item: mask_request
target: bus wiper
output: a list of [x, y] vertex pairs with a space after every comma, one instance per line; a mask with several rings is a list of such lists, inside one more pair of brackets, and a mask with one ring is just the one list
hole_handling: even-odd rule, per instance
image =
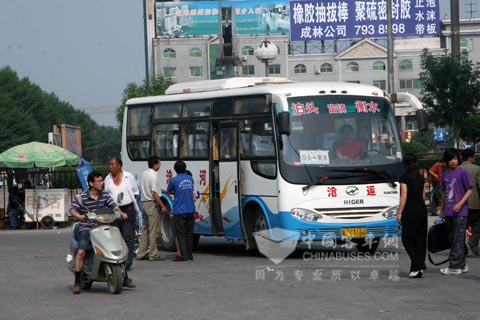
[[330, 177], [326, 176], [320, 176], [322, 177], [318, 177], [314, 180], [315, 179], [311, 179], [311, 183], [307, 184], [306, 186], [302, 187], [303, 192], [305, 192], [309, 190], [312, 186], [324, 184], [323, 183]]
[[349, 169], [345, 170], [335, 169], [330, 170], [330, 171], [343, 172], [356, 173], [373, 174], [385, 180], [392, 188], [396, 188], [397, 186], [394, 180], [394, 177], [385, 172], [380, 171], [376, 170], [372, 170], [367, 168], [362, 168], [364, 169]]

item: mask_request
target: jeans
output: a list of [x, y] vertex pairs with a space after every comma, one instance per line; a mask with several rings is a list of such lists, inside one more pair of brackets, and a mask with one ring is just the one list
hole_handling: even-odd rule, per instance
[[19, 223], [18, 218], [21, 213], [21, 210], [19, 209], [11, 209], [8, 213], [10, 224], [10, 228], [13, 229], [17, 229], [19, 226], [18, 221]]
[[460, 269], [466, 266], [465, 255], [466, 255], [465, 248], [466, 229], [467, 223], [467, 217], [461, 216], [446, 216], [445, 219], [449, 233], [449, 235], [451, 246], [449, 257], [449, 268], [454, 269]]

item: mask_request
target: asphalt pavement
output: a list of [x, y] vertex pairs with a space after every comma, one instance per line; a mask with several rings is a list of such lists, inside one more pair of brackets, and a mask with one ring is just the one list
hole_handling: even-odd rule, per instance
[[[471, 271], [459, 276], [442, 275], [437, 267], [427, 263], [428, 268], [422, 279], [408, 279], [409, 260], [398, 238], [383, 242], [375, 257], [359, 256], [354, 250], [342, 247], [330, 248], [316, 244], [301, 244], [288, 258], [276, 264], [261, 255], [245, 252], [243, 242], [231, 242], [216, 238], [202, 238], [191, 262], [174, 262], [174, 253], [164, 252], [167, 261], [135, 261], [130, 274], [138, 287], [134, 289], [125, 289], [118, 295], [110, 295], [105, 283], [95, 283], [91, 289], [78, 295], [72, 295], [73, 275], [66, 267], [65, 257], [67, 253], [70, 234], [70, 229], [0, 231], [0, 285], [2, 296], [0, 320], [25, 319], [129, 319], [323, 319], [328, 320], [399, 319], [480, 319], [478, 300], [480, 259], [469, 255], [467, 260]], [[447, 251], [435, 256], [440, 259], [446, 257]], [[430, 217], [430, 223], [436, 218]]]

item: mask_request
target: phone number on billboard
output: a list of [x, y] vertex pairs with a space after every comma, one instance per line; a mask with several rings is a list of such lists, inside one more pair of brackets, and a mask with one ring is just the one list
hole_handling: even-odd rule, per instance
[[[357, 36], [376, 35], [376, 34], [380, 35], [387, 34], [387, 25], [382, 24], [376, 25], [371, 24], [369, 25], [354, 25], [355, 31], [355, 35]], [[395, 34], [401, 34], [405, 33], [406, 29], [404, 24], [400, 23], [402, 24], [392, 24], [392, 33]]]

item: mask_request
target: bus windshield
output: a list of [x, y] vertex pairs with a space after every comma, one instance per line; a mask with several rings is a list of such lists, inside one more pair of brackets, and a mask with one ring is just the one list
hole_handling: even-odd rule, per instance
[[291, 119], [291, 134], [282, 136], [280, 155], [280, 165], [282, 176], [291, 183], [315, 183], [319, 180], [332, 179], [338, 180], [328, 182], [337, 184], [348, 183], [354, 183], [362, 181], [375, 182], [398, 179], [402, 172], [402, 155], [400, 141], [392, 109], [386, 99], [367, 97], [321, 96], [288, 98], [288, 102]]

